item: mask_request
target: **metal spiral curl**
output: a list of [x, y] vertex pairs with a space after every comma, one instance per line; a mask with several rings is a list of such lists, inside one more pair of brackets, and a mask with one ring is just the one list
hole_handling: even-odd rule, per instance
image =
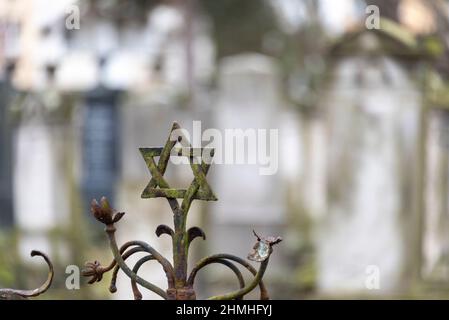
[[42, 257], [45, 261], [49, 269], [46, 281], [39, 287], [35, 289], [31, 290], [6, 289], [0, 289], [0, 300], [21, 300], [29, 298], [38, 296], [46, 292], [51, 285], [54, 277], [54, 269], [53, 265], [51, 261], [47, 255], [34, 249], [31, 253], [31, 257], [38, 256]]

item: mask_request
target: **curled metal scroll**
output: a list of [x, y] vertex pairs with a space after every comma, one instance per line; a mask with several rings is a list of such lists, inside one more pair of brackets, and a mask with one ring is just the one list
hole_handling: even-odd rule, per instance
[[54, 269], [53, 265], [51, 261], [47, 255], [34, 249], [31, 253], [31, 257], [38, 256], [42, 257], [45, 261], [49, 269], [46, 281], [39, 287], [35, 289], [31, 290], [6, 289], [0, 289], [0, 300], [20, 300], [38, 296], [46, 292], [51, 285], [54, 277]]

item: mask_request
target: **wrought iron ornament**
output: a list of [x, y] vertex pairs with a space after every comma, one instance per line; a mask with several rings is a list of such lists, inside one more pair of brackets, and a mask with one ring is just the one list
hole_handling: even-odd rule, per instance
[[0, 300], [21, 300], [26, 299], [31, 297], [35, 297], [40, 295], [47, 291], [47, 290], [51, 285], [54, 275], [54, 270], [53, 265], [47, 255], [39, 251], [34, 250], [30, 252], [32, 257], [36, 256], [40, 256], [44, 259], [48, 266], [49, 270], [46, 281], [39, 287], [33, 290], [4, 289], [0, 289]]
[[[265, 300], [270, 299], [262, 280], [272, 251], [272, 246], [283, 240], [279, 237], [271, 237], [263, 238], [254, 233], [257, 239], [253, 252], [248, 255], [248, 259], [261, 263], [258, 271], [245, 260], [230, 254], [218, 254], [209, 256], [199, 261], [188, 274], [187, 260], [189, 247], [192, 241], [199, 236], [206, 240], [206, 234], [198, 227], [186, 228], [187, 215], [193, 200], [217, 201], [217, 199], [206, 180], [206, 176], [209, 170], [214, 153], [214, 149], [202, 148], [192, 148], [189, 142], [183, 134], [179, 125], [175, 122], [172, 127], [169, 137], [164, 147], [150, 148], [139, 148], [152, 176], [151, 180], [141, 195], [142, 198], [154, 198], [161, 197], [166, 198], [173, 212], [174, 230], [166, 225], [159, 225], [156, 230], [157, 237], [163, 234], [171, 235], [173, 247], [173, 265], [150, 245], [141, 241], [130, 241], [118, 247], [115, 236], [116, 229], [115, 224], [123, 217], [124, 213], [113, 210], [104, 196], [99, 202], [93, 200], [91, 204], [91, 212], [97, 220], [104, 224], [114, 258], [108, 266], [104, 267], [97, 261], [86, 263], [83, 275], [91, 278], [89, 283], [100, 282], [104, 273], [113, 270], [111, 283], [109, 289], [111, 293], [117, 292], [116, 283], [117, 274], [120, 269], [130, 278], [135, 300], [143, 299], [137, 284], [169, 300], [192, 300], [196, 299], [194, 283], [198, 271], [209, 264], [218, 263], [227, 266], [237, 276], [240, 288], [230, 293], [211, 297], [208, 299], [241, 299], [258, 285], [260, 289], [260, 299]], [[183, 156], [188, 158], [194, 177], [188, 189], [172, 189], [163, 177], [166, 170], [170, 156]], [[138, 271], [143, 264], [151, 260], [155, 260], [161, 264], [166, 275], [168, 289], [164, 290], [138, 276]], [[125, 262], [128, 257], [139, 252], [145, 252], [149, 254], [138, 260], [132, 269]], [[235, 264], [240, 264], [254, 275], [254, 279], [246, 285], [242, 274]], [[178, 144], [182, 144], [181, 148], [174, 147]], [[160, 157], [156, 164], [155, 157]], [[177, 199], [182, 199], [181, 206]]]

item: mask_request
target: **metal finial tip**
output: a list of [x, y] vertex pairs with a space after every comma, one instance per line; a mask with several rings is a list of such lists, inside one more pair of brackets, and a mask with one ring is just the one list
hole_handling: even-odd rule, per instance
[[278, 237], [269, 236], [267, 237], [260, 237], [253, 229], [253, 234], [257, 237], [257, 241], [253, 248], [252, 252], [248, 255], [248, 259], [254, 261], [261, 262], [267, 260], [273, 251], [273, 250], [272, 246], [282, 241], [282, 238], [278, 236]]
[[259, 242], [261, 238], [257, 233], [256, 233], [254, 229], [253, 228], [253, 233], [255, 237], [256, 237]]

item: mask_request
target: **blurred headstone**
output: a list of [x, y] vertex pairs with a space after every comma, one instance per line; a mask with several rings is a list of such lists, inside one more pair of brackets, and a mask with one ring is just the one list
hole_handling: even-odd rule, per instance
[[[393, 293], [400, 290], [412, 280], [410, 270], [418, 264], [418, 236], [419, 194], [418, 194], [420, 118], [422, 96], [418, 86], [411, 79], [412, 68], [405, 68], [386, 53], [361, 55], [356, 52], [375, 52], [383, 40], [398, 44], [391, 37], [362, 32], [360, 36], [341, 44], [338, 50], [353, 46], [354, 51], [338, 57], [329, 89], [324, 95], [324, 105], [328, 113], [328, 213], [323, 219], [317, 243], [318, 259], [318, 289], [327, 294]], [[402, 47], [403, 55], [407, 54]]]
[[425, 203], [426, 205], [424, 221], [423, 248], [423, 275], [426, 280], [436, 283], [440, 283], [449, 281], [449, 235], [447, 231], [449, 228], [449, 185], [448, 181], [449, 173], [449, 114], [448, 110], [435, 108], [429, 112], [429, 128], [427, 137], [426, 168]]
[[37, 247], [41, 250], [50, 253], [50, 244], [46, 233], [57, 225], [57, 217], [60, 213], [58, 212], [57, 203], [64, 201], [64, 192], [58, 186], [58, 180], [63, 179], [60, 175], [57, 159], [57, 151], [51, 128], [46, 118], [46, 111], [40, 95], [35, 93], [27, 93], [20, 107], [21, 121], [15, 132], [14, 168], [13, 172], [14, 182], [14, 203], [17, 226], [22, 233], [20, 251], [24, 257], [29, 255], [30, 250]]
[[92, 199], [98, 199], [105, 195], [113, 204], [115, 196], [115, 190], [117, 179], [119, 175], [119, 153], [120, 143], [119, 139], [121, 130], [118, 108], [117, 104], [118, 92], [101, 87], [99, 87], [86, 94], [83, 119], [83, 142], [82, 146], [83, 162], [82, 185], [84, 197], [84, 202], [87, 206], [85, 211], [89, 212], [89, 204]]
[[8, 80], [6, 79], [0, 81], [0, 228], [5, 227], [12, 227], [14, 221], [13, 204], [13, 199], [12, 201], [13, 194], [12, 190], [13, 186], [12, 181], [12, 158], [13, 160], [12, 151], [12, 126], [10, 112], [11, 93], [13, 93], [13, 89]]
[[[220, 130], [222, 137], [221, 141], [216, 139], [214, 163], [209, 175], [212, 180], [214, 191], [219, 201], [210, 205], [210, 214], [207, 218], [210, 224], [208, 232], [214, 236], [210, 238], [210, 252], [229, 252], [246, 258], [254, 239], [252, 233], [253, 228], [261, 234], [282, 234], [281, 229], [285, 221], [285, 195], [279, 167], [279, 137], [270, 140], [271, 129], [276, 130], [280, 127], [279, 115], [282, 109], [279, 86], [279, 75], [274, 60], [264, 55], [248, 53], [224, 58], [220, 64], [218, 100], [213, 117], [214, 128]], [[264, 156], [269, 156], [273, 171], [263, 173], [263, 169], [268, 167], [268, 163], [262, 164], [260, 153], [264, 147]], [[237, 159], [243, 155], [243, 161], [239, 163]], [[280, 257], [277, 262], [282, 263]]]

